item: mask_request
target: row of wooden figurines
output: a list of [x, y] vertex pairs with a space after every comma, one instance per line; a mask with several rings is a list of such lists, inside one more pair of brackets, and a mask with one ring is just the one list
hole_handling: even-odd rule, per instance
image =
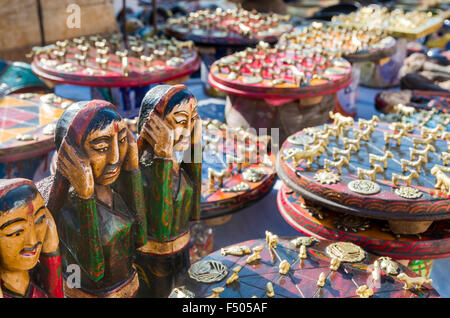
[[68, 297], [72, 298], [123, 297], [166, 297], [189, 265], [189, 221], [199, 219], [201, 180], [201, 121], [197, 113], [197, 100], [184, 85], [160, 85], [151, 89], [143, 100], [138, 125], [137, 140], [113, 105], [104, 101], [78, 102], [66, 109], [56, 126], [55, 142], [58, 153], [56, 174], [35, 184], [25, 179], [0, 180], [0, 297]]

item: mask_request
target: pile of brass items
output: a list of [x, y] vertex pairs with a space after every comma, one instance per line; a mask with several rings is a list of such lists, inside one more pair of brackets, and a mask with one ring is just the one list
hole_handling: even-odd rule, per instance
[[390, 11], [385, 7], [375, 5], [371, 5], [362, 8], [359, 10], [346, 15], [343, 14], [338, 16], [333, 17], [332, 22], [348, 27], [355, 27], [364, 30], [383, 30], [394, 36], [409, 34], [420, 34], [422, 30], [425, 30], [436, 25], [439, 27], [443, 20], [443, 16], [435, 16], [430, 12], [426, 12], [414, 10], [409, 12], [406, 12], [400, 9], [397, 9]]
[[191, 34], [208, 34], [219, 37], [226, 37], [232, 35], [237, 35], [246, 38], [264, 38], [270, 36], [278, 36], [292, 29], [292, 25], [286, 23], [290, 20], [290, 16], [286, 15], [258, 13], [254, 11], [250, 12], [241, 8], [229, 9], [225, 10], [218, 8], [213, 11], [209, 9], [201, 10], [195, 12], [191, 12], [187, 17], [175, 18], [169, 19], [166, 27], [180, 33]]
[[140, 69], [144, 72], [151, 72], [165, 70], [165, 65], [169, 67], [175, 67], [182, 64], [186, 58], [192, 57], [195, 51], [193, 42], [189, 41], [179, 41], [175, 38], [155, 37], [148, 37], [142, 38], [138, 36], [128, 36], [127, 40], [129, 49], [127, 50], [123, 41], [122, 35], [114, 33], [108, 36], [95, 36], [75, 38], [70, 40], [59, 41], [55, 44], [44, 47], [37, 47], [33, 49], [32, 55], [38, 58], [43, 65], [56, 67], [58, 71], [72, 73], [83, 69], [87, 75], [102, 74], [110, 69], [111, 62], [115, 62], [121, 66], [121, 70], [125, 77], [129, 75], [130, 67], [131, 63]]
[[290, 33], [283, 34], [278, 44], [281, 46], [285, 45], [294, 49], [305, 52], [318, 50], [329, 55], [347, 55], [370, 51], [385, 49], [389, 44], [393, 43], [394, 39], [386, 35], [385, 31], [379, 30], [363, 30], [353, 26], [345, 26], [341, 25], [325, 24], [318, 22], [313, 22], [310, 26], [302, 28]]
[[280, 85], [293, 88], [297, 87], [308, 86], [312, 80], [330, 80], [336, 76], [345, 74], [348, 70], [344, 61], [338, 57], [337, 53], [322, 50], [321, 48], [312, 48], [309, 50], [299, 50], [283, 45], [278, 45], [272, 49], [266, 42], [260, 42], [256, 48], [250, 48], [233, 54], [220, 59], [214, 63], [217, 68], [219, 74], [224, 74], [230, 80], [236, 80], [241, 81], [245, 84], [257, 84], [265, 81], [265, 86], [276, 86]]

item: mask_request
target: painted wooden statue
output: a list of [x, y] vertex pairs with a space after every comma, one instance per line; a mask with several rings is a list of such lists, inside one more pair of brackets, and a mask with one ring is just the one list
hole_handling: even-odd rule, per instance
[[48, 210], [41, 195], [32, 181], [24, 179], [0, 179], [0, 298], [46, 298], [50, 297], [63, 298], [63, 294], [61, 270], [61, 258], [59, 250], [59, 240], [55, 222]]
[[147, 211], [148, 240], [146, 245], [138, 251], [136, 262], [140, 268], [140, 279], [141, 285], [140, 296], [147, 297], [167, 297], [174, 286], [178, 277], [189, 265], [189, 254], [188, 245], [190, 238], [189, 221], [199, 219], [200, 215], [201, 180], [201, 160], [202, 156], [201, 139], [202, 127], [200, 118], [197, 112], [197, 101], [190, 91], [183, 85], [160, 85], [150, 90], [144, 99], [141, 108], [138, 124], [138, 145]]
[[[133, 264], [136, 248], [146, 244], [146, 223], [141, 174], [138, 165], [137, 145], [134, 137], [128, 129], [125, 121], [118, 113], [115, 107], [108, 102], [95, 100], [90, 102], [79, 102], [69, 107], [58, 121], [55, 134], [55, 141], [58, 151], [57, 170], [53, 180], [49, 179], [42, 187], [47, 187], [48, 205], [56, 220], [60, 235], [63, 260], [64, 291], [66, 296], [72, 298], [94, 298], [98, 297], [119, 298], [134, 297], [139, 287], [137, 272]], [[76, 279], [67, 275], [76, 272], [72, 265], [78, 265], [81, 278], [78, 286]]]

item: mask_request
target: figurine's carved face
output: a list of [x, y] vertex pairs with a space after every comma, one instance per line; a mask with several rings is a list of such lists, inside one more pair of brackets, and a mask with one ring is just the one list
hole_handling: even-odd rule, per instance
[[91, 132], [87, 137], [83, 146], [89, 158], [95, 183], [101, 185], [108, 185], [116, 181], [120, 173], [123, 162], [128, 150], [127, 127], [125, 121], [121, 120], [122, 121], [115, 121], [105, 127], [105, 128]]
[[43, 243], [48, 227], [47, 221], [49, 217], [49, 213], [39, 192], [35, 199], [19, 207], [4, 213], [0, 217], [0, 266], [3, 270], [12, 271], [27, 271], [36, 266], [41, 252]]
[[170, 113], [166, 115], [165, 119], [169, 126], [174, 132], [174, 151], [185, 151], [189, 148], [191, 141], [190, 139], [194, 125], [194, 122], [197, 117], [197, 103], [194, 97], [190, 99], [185, 99], [179, 104], [174, 107]]

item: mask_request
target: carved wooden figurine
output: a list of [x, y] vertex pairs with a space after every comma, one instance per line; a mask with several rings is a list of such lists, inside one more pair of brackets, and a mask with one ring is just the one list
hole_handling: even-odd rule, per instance
[[[58, 153], [56, 174], [40, 183], [41, 191], [47, 199], [49, 209], [55, 218], [62, 243], [61, 248], [63, 261], [64, 289], [65, 295], [70, 298], [125, 297], [134, 297], [139, 287], [137, 272], [133, 265], [133, 260], [137, 247], [145, 245], [146, 240], [145, 231], [146, 223], [141, 174], [139, 170], [136, 142], [125, 121], [119, 114], [114, 106], [108, 102], [95, 100], [90, 102], [81, 102], [73, 104], [64, 112], [57, 124], [55, 135], [55, 142]], [[72, 263], [80, 267], [80, 288], [71, 288], [67, 281], [67, 269]]]
[[144, 181], [144, 189], [148, 221], [148, 241], [146, 245], [139, 249], [136, 262], [140, 268], [140, 279], [142, 287], [139, 295], [150, 297], [167, 297], [173, 287], [178, 275], [182, 274], [189, 266], [189, 253], [188, 244], [190, 240], [189, 220], [198, 220], [200, 216], [202, 141], [202, 123], [197, 111], [197, 101], [190, 91], [183, 85], [161, 85], [153, 88], [147, 93], [142, 103], [138, 124], [138, 144], [141, 169]]
[[23, 179], [0, 179], [0, 298], [45, 298], [50, 297], [63, 298], [61, 267], [61, 257], [59, 251], [59, 240], [55, 222], [44, 201], [33, 182]]

